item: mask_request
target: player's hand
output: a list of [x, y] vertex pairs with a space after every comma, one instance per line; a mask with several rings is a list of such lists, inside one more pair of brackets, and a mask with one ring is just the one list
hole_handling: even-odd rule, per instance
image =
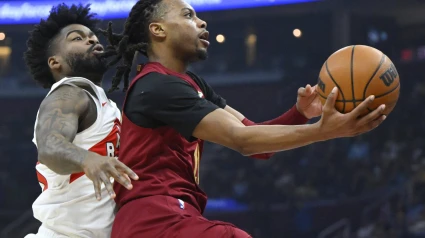
[[326, 139], [329, 139], [343, 137], [353, 137], [369, 131], [379, 126], [386, 118], [386, 116], [382, 114], [385, 108], [385, 105], [381, 105], [373, 111], [365, 115], [364, 113], [374, 100], [374, 96], [370, 96], [359, 105], [355, 109], [349, 113], [343, 114], [339, 112], [335, 109], [335, 104], [338, 93], [336, 86], [328, 97], [323, 109], [322, 117], [318, 124], [321, 132]]
[[129, 168], [121, 162], [116, 159], [117, 158], [102, 156], [91, 152], [83, 162], [82, 167], [87, 177], [93, 181], [95, 192], [96, 198], [101, 201], [101, 184], [104, 184], [112, 199], [116, 197], [110, 178], [113, 177], [115, 181], [121, 184], [129, 190], [133, 188], [130, 178], [134, 180], [138, 180], [138, 176]]
[[316, 90], [316, 85], [312, 87], [308, 84], [305, 88], [303, 87], [299, 88], [298, 91], [297, 101], [296, 106], [299, 112], [307, 118], [309, 119], [320, 116], [322, 113], [322, 107], [323, 107], [319, 98], [319, 96]]

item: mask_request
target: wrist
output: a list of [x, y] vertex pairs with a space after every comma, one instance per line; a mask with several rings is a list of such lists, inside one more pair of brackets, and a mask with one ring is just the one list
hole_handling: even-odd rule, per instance
[[95, 154], [94, 152], [88, 151], [83, 151], [85, 152], [81, 153], [81, 159], [78, 164], [79, 168], [80, 167], [83, 171], [86, 166], [87, 168], [87, 164], [95, 157], [89, 155], [91, 154]]
[[314, 141], [320, 142], [321, 141], [325, 141], [333, 138], [328, 132], [324, 131], [322, 125], [321, 121], [311, 124], [309, 124], [310, 128], [311, 135]]

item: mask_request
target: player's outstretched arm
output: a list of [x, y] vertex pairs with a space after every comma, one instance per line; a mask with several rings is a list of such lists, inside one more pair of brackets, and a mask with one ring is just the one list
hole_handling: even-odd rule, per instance
[[316, 142], [341, 137], [349, 137], [358, 135], [371, 130], [379, 125], [386, 117], [381, 115], [385, 107], [384, 105], [365, 116], [361, 117], [362, 114], [373, 101], [372, 97], [366, 100], [350, 113], [346, 114], [342, 114], [337, 111], [334, 106], [338, 91], [334, 89], [328, 98], [321, 120], [315, 124], [291, 126], [277, 126], [270, 125], [264, 126], [260, 125], [247, 127], [240, 122], [236, 117], [224, 110], [218, 109], [205, 116], [196, 127], [193, 133], [195, 137], [223, 145], [246, 155], [274, 152], [292, 149], [310, 144]]
[[131, 182], [128, 177], [137, 180], [138, 176], [124, 164], [112, 157], [101, 156], [97, 154], [83, 149], [77, 146], [72, 143], [78, 131], [79, 124], [87, 117], [91, 101], [88, 95], [80, 88], [64, 85], [57, 89], [42, 102], [38, 117], [38, 123], [36, 126], [36, 134], [38, 150], [38, 158], [40, 162], [44, 164], [56, 173], [65, 175], [78, 172], [84, 172], [88, 178], [93, 181], [95, 192], [97, 199], [101, 199], [101, 185], [103, 182], [111, 197], [114, 199], [115, 195], [110, 178], [111, 177], [128, 189], [132, 188]]
[[[204, 80], [200, 77], [193, 74], [191, 74], [201, 88], [204, 93], [205, 91], [205, 98], [209, 101], [228, 112], [234, 116], [246, 126], [261, 125], [302, 125], [307, 123], [309, 119], [305, 117], [303, 113], [301, 113], [298, 107], [298, 103], [289, 110], [283, 114], [274, 119], [258, 123], [252, 121], [247, 118], [242, 114], [235, 109], [228, 105], [227, 106], [226, 100], [216, 93], [212, 87]], [[298, 95], [297, 102], [302, 98], [305, 102], [306, 97], [311, 96], [308, 94], [315, 90], [311, 86], [307, 85], [307, 87], [303, 87], [298, 90]], [[275, 153], [264, 153], [258, 154], [250, 155], [250, 157], [261, 159], [268, 159], [272, 157]]]

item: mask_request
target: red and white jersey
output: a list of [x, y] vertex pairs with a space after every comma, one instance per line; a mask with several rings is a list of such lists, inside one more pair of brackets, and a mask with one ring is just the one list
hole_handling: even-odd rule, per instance
[[[102, 201], [96, 200], [93, 182], [82, 173], [67, 175], [61, 175], [54, 172], [43, 164], [38, 163], [36, 167], [38, 179], [42, 188], [42, 192], [33, 204], [34, 217], [42, 222], [42, 226], [69, 237], [94, 238], [101, 238], [110, 237], [113, 222], [115, 215], [115, 203], [110, 197], [103, 184], [102, 187]], [[93, 125], [76, 135], [73, 144], [82, 148], [99, 154], [103, 156], [107, 155], [111, 157], [118, 156], [121, 125], [121, 114], [115, 103], [108, 99], [103, 89], [84, 78], [72, 77], [74, 78], [64, 78], [53, 85], [47, 96], [61, 85], [68, 85], [77, 87], [79, 85], [89, 85], [97, 95], [95, 97], [87, 92], [91, 97], [95, 103], [97, 108], [97, 118]], [[36, 135], [34, 131], [34, 137], [33, 141], [36, 145]]]

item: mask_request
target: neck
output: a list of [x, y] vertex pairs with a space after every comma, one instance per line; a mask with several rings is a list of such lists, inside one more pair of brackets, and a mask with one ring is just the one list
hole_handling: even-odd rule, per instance
[[161, 64], [165, 67], [176, 72], [180, 73], [184, 73], [187, 71], [188, 63], [174, 57], [167, 57], [169, 56], [163, 57], [159, 57], [159, 56], [155, 54], [151, 54], [150, 56], [149, 54], [149, 62], [156, 62]]
[[89, 80], [95, 84], [96, 85], [100, 87], [102, 86], [102, 83], [103, 75], [95, 74], [85, 73], [87, 74], [70, 75], [59, 75], [59, 80], [60, 80], [66, 77], [80, 77], [85, 78]]

